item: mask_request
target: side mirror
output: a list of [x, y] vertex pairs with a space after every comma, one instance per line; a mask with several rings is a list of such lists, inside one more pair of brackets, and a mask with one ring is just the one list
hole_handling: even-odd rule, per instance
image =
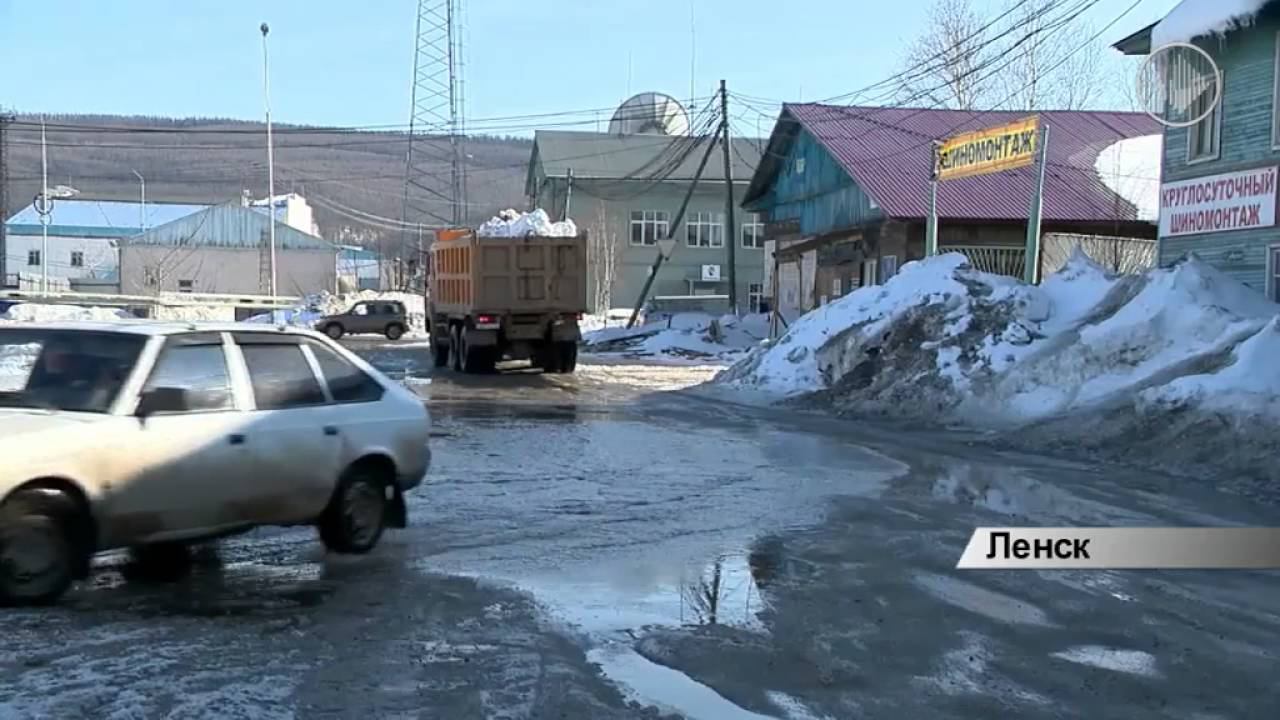
[[141, 394], [135, 413], [137, 417], [144, 419], [154, 414], [170, 412], [181, 412], [187, 410], [190, 404], [187, 389], [172, 387], [158, 387], [146, 391]]

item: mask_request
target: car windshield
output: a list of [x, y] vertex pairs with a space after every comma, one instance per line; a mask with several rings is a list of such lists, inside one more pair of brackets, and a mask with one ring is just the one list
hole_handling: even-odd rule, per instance
[[121, 389], [145, 343], [143, 336], [120, 333], [19, 328], [15, 329], [0, 329], [0, 407], [37, 408], [51, 410], [103, 413], [108, 411]]

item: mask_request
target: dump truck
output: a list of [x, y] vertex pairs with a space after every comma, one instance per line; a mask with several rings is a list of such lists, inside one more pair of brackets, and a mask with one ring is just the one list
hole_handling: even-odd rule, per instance
[[467, 228], [439, 231], [428, 256], [427, 315], [431, 335], [434, 365], [466, 373], [492, 373], [498, 361], [527, 360], [549, 373], [572, 373], [576, 368], [578, 343], [581, 337], [579, 321], [586, 310], [587, 238], [585, 232], [573, 237], [524, 236], [520, 237], [484, 237]]

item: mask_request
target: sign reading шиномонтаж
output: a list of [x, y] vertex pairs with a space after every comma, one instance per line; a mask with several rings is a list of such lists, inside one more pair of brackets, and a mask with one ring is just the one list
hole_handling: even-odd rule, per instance
[[942, 142], [939, 151], [939, 180], [947, 180], [1003, 171], [1029, 165], [1034, 161], [1038, 143], [1038, 117], [1034, 116], [1013, 123], [954, 136]]
[[1271, 166], [1166, 183], [1161, 187], [1160, 198], [1159, 237], [1169, 237], [1275, 226], [1276, 206], [1277, 166]]

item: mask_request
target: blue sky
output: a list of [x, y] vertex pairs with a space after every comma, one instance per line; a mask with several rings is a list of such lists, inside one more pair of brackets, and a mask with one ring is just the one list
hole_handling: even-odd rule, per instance
[[[56, 3], [0, 0], [0, 106], [27, 112], [78, 112], [258, 118], [262, 113], [260, 22], [271, 23], [272, 110], [277, 121], [354, 126], [407, 123], [416, 0], [254, 0], [61, 0]], [[690, 94], [691, 14], [696, 42], [694, 83], [698, 95], [709, 95], [723, 76], [733, 91], [766, 98], [811, 100], [840, 94], [886, 77], [900, 66], [903, 47], [918, 33], [931, 0], [789, 0], [692, 0], [670, 0], [466, 0], [467, 111], [475, 119], [615, 106], [629, 91], [660, 90], [683, 98]], [[1153, 20], [1176, 4], [1176, 0], [1146, 0], [1102, 39], [1113, 41]], [[1100, 27], [1133, 1], [1102, 0], [1088, 17]]]

